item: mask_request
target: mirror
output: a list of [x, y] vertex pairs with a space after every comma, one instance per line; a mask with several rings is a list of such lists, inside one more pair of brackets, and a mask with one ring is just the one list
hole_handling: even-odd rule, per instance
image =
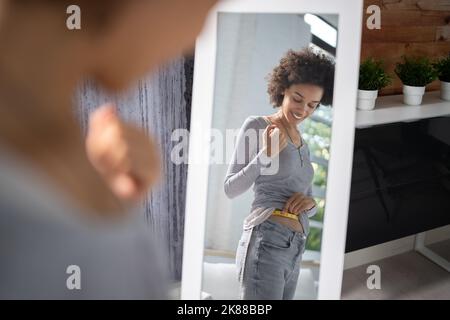
[[[218, 13], [217, 32], [216, 72], [212, 118], [211, 165], [209, 169], [202, 289], [204, 296], [219, 299], [316, 299], [318, 288], [322, 229], [332, 124], [332, 95], [334, 84], [334, 59], [336, 53], [338, 15], [230, 13]], [[271, 162], [272, 170], [264, 170], [256, 163], [263, 146], [264, 131], [272, 123], [279, 131], [279, 152]], [[284, 210], [294, 216], [275, 216], [272, 212], [276, 209]], [[313, 200], [317, 203], [309, 213], [305, 212]], [[290, 211], [284, 207], [290, 199], [293, 203]], [[283, 144], [283, 134], [287, 141]], [[273, 142], [276, 151], [277, 144]]]
[[[361, 16], [348, 13], [362, 11], [362, 0], [351, 0], [342, 7], [328, 0], [300, 4], [291, 0], [261, 2], [246, 0], [242, 1], [226, 1], [213, 12], [204, 31], [197, 41], [194, 74], [193, 104], [189, 150], [189, 164], [181, 299], [318, 299], [339, 297], [342, 274], [350, 183], [359, 52], [360, 30], [354, 30]], [[198, 163], [199, 154], [206, 155], [207, 161]]]

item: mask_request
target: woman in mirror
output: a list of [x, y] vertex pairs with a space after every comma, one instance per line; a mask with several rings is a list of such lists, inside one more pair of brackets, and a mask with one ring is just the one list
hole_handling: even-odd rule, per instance
[[[298, 51], [289, 50], [268, 77], [268, 92], [272, 105], [278, 110], [269, 116], [249, 116], [244, 122], [238, 136], [236, 146], [224, 183], [224, 189], [227, 196], [233, 198], [243, 193], [253, 185], [254, 197], [250, 213], [243, 222], [243, 231], [236, 254], [241, 299], [293, 299], [299, 275], [301, 261], [309, 230], [309, 219], [317, 212], [316, 203], [312, 196], [312, 184], [314, 172], [307, 143], [303, 139], [298, 127], [301, 122], [310, 117], [320, 104], [331, 105], [333, 96], [334, 60], [309, 48]], [[252, 135], [257, 138], [251, 140]]]

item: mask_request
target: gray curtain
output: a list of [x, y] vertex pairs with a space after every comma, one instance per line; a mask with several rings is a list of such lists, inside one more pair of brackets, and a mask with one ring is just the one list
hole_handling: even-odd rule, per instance
[[133, 122], [145, 129], [158, 141], [161, 151], [164, 175], [159, 186], [153, 190], [140, 205], [142, 214], [149, 226], [149, 231], [157, 234], [161, 247], [168, 253], [170, 262], [169, 269], [174, 280], [179, 280], [181, 276], [181, 268], [183, 241], [186, 181], [187, 173], [187, 165], [175, 165], [170, 160], [170, 149], [178, 142], [172, 142], [170, 138], [173, 129], [184, 128], [189, 129], [192, 85], [193, 57], [182, 57], [167, 64], [141, 80], [128, 91], [120, 94], [111, 94], [104, 91], [91, 80], [86, 80], [80, 85], [75, 97], [76, 110], [84, 133], [86, 133], [89, 113], [104, 102], [114, 102], [117, 106], [120, 116], [127, 121]]

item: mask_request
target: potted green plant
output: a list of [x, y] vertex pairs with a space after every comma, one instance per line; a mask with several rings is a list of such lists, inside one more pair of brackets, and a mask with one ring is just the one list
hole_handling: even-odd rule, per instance
[[433, 65], [437, 72], [439, 80], [440, 80], [441, 84], [441, 99], [450, 101], [450, 54], [446, 57], [444, 57], [437, 60]]
[[396, 65], [395, 72], [402, 82], [403, 84], [403, 99], [405, 104], [412, 105], [420, 105], [422, 102], [423, 95], [425, 91], [425, 86], [433, 81], [437, 78], [437, 73], [429, 59], [426, 57], [409, 57], [403, 56], [403, 62], [398, 62]]
[[372, 58], [368, 58], [361, 63], [359, 73], [358, 96], [358, 101], [357, 105], [358, 109], [365, 110], [372, 110], [375, 106], [375, 102], [378, 95], [378, 90], [390, 84], [391, 82], [391, 77], [384, 71], [383, 66], [383, 62], [380, 60], [376, 60]]

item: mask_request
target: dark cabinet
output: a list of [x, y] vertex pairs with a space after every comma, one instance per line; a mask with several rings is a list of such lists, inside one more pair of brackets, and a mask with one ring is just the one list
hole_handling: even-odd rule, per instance
[[349, 252], [439, 227], [450, 224], [450, 146], [429, 134], [430, 119], [406, 123], [397, 123], [372, 127], [363, 129], [356, 129], [355, 136], [354, 154], [346, 245], [346, 252]]

